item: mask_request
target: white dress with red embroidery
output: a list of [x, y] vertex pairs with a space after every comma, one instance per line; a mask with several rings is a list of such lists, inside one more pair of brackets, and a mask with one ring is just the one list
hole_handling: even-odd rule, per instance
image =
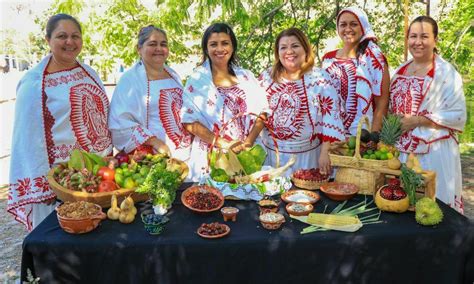
[[[285, 165], [292, 155], [297, 155], [296, 162], [287, 172], [288, 177], [294, 171], [301, 168], [317, 168], [321, 143], [327, 141], [331, 142], [343, 140], [345, 131], [340, 115], [341, 111], [341, 102], [335, 89], [330, 82], [328, 74], [323, 69], [315, 68], [300, 80], [294, 81], [283, 79], [279, 82], [274, 82], [271, 77], [271, 69], [266, 70], [259, 77], [262, 87], [266, 90], [268, 103], [272, 113], [268, 120], [269, 126], [273, 131], [279, 150], [280, 165]], [[269, 131], [265, 129], [262, 136], [262, 143], [267, 149], [268, 154], [266, 163], [271, 166], [276, 167], [276, 155], [274, 142]]]
[[53, 73], [47, 73], [46, 69], [51, 57], [47, 56], [33, 69], [27, 72], [18, 85], [10, 172], [10, 187], [8, 199], [8, 211], [14, 215], [16, 220], [24, 224], [28, 230], [32, 230], [34, 215], [33, 205], [56, 197], [45, 178], [49, 169], [56, 164], [67, 161], [70, 153], [73, 149], [79, 149], [104, 156], [112, 153], [111, 137], [107, 124], [109, 104], [104, 88], [97, 74], [90, 67], [81, 64], [77, 67], [72, 69]]
[[436, 197], [463, 214], [462, 189], [462, 178], [459, 148], [456, 135], [463, 130], [466, 119], [466, 106], [462, 86], [462, 79], [453, 66], [438, 56], [435, 56], [433, 68], [426, 76], [422, 77], [404, 75], [407, 68], [412, 61], [407, 62], [400, 67], [392, 79], [390, 90], [390, 112], [397, 114], [423, 116], [443, 128], [438, 129], [425, 127], [418, 127], [403, 134], [396, 145], [401, 153], [400, 158], [402, 162], [406, 161], [408, 154], [413, 153], [417, 155], [423, 169], [435, 171], [437, 175], [437, 188]]
[[[192, 75], [188, 78], [184, 92], [183, 99], [183, 107], [181, 111], [182, 123], [188, 123], [199, 122], [210, 130], [229, 140], [244, 140], [253, 126], [255, 118], [250, 116], [245, 116], [235, 120], [222, 132], [220, 132], [223, 124], [227, 123], [237, 115], [242, 114], [253, 113], [258, 115], [262, 112], [268, 112], [268, 108], [264, 90], [259, 85], [253, 74], [249, 71], [238, 67], [233, 67], [237, 76], [238, 84], [230, 87], [216, 87], [212, 80], [212, 73], [207, 60], [202, 66], [198, 67]], [[191, 157], [188, 164], [190, 168], [191, 177], [194, 181], [198, 181], [202, 174], [208, 169], [207, 160], [207, 155], [210, 145], [203, 141], [198, 137], [194, 137], [191, 150]]]
[[113, 143], [117, 149], [124, 149], [128, 154], [153, 136], [165, 142], [170, 149], [172, 156], [184, 161], [188, 159], [192, 140], [192, 136], [185, 131], [181, 123], [179, 114], [183, 103], [183, 90], [180, 79], [176, 72], [165, 65], [165, 69], [171, 77], [167, 79], [149, 81], [143, 64], [138, 62], [131, 69], [124, 73], [116, 87], [112, 98], [109, 122]]
[[359, 22], [362, 31], [362, 35], [359, 42], [370, 39], [364, 54], [356, 58], [343, 59], [336, 56], [337, 50], [326, 53], [323, 58], [322, 66], [330, 75], [332, 81], [344, 103], [343, 122], [347, 132], [354, 136], [356, 135], [358, 122], [363, 115], [368, 116], [370, 123], [372, 123], [374, 108], [374, 96], [381, 96], [382, 82], [384, 68], [387, 62], [380, 48], [375, 44], [376, 38], [367, 16], [363, 10], [355, 7], [350, 7], [341, 10], [336, 18], [339, 19], [340, 15], [348, 12], [354, 15]]

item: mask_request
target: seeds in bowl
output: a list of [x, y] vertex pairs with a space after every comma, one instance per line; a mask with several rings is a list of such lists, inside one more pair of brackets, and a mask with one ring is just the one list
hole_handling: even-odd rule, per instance
[[213, 223], [206, 224], [208, 223], [203, 223], [198, 229], [198, 233], [205, 235], [211, 236], [218, 235], [225, 233], [227, 231], [227, 227], [223, 224], [221, 224], [217, 222], [213, 222]]
[[219, 206], [221, 199], [216, 194], [206, 191], [195, 191], [197, 192], [192, 192], [188, 195], [186, 196], [185, 200], [191, 207], [202, 210], [208, 210], [213, 209]]
[[290, 209], [296, 212], [303, 212], [307, 211], [309, 206], [302, 204], [298, 203], [294, 203], [296, 204], [292, 204], [290, 208], [292, 208]]
[[288, 200], [292, 202], [307, 203], [313, 202], [315, 199], [303, 193], [299, 192], [297, 192], [297, 193], [289, 195], [287, 198]]
[[260, 220], [264, 222], [268, 222], [272, 223], [279, 222], [284, 220], [284, 216], [282, 214], [270, 212], [268, 213], [267, 213], [260, 215]]
[[67, 201], [57, 208], [58, 214], [62, 217], [77, 219], [83, 218], [87, 218], [95, 216], [99, 214], [100, 208], [96, 204], [84, 201], [79, 201], [71, 202]]

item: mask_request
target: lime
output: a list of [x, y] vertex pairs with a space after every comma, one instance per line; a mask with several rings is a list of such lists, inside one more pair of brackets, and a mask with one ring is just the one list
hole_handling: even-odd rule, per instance
[[147, 176], [150, 170], [150, 168], [146, 166], [143, 166], [140, 170], [140, 174], [145, 177], [146, 176]]
[[130, 177], [133, 173], [127, 168], [126, 168], [124, 169], [123, 170], [123, 176], [126, 177]]
[[377, 159], [376, 155], [375, 154], [371, 154], [370, 157], [370, 159], [375, 159], [373, 160]]
[[142, 178], [142, 176], [138, 173], [134, 173], [132, 177], [134, 181], [135, 181]]
[[121, 168], [116, 168], [115, 171], [116, 175], [117, 174], [123, 175], [123, 169]]
[[130, 189], [135, 187], [135, 183], [133, 179], [131, 178], [133, 177], [127, 177], [124, 182], [124, 183], [123, 187], [127, 189]]
[[348, 144], [347, 142], [349, 149], [354, 149], [356, 146], [356, 138], [355, 136], [351, 136], [349, 139]]
[[391, 159], [395, 156], [393, 154], [389, 152], [388, 154], [387, 152], [387, 159]]
[[388, 159], [387, 154], [388, 153], [382, 153], [380, 156], [380, 160], [387, 160]]
[[366, 153], [370, 155], [374, 153], [375, 152], [371, 149], [368, 149]]
[[128, 168], [128, 164], [124, 162], [125, 163], [123, 163], [119, 166], [123, 169], [124, 169]]
[[387, 147], [383, 146], [380, 148], [380, 152], [384, 153], [388, 153], [388, 151]]
[[381, 152], [378, 150], [374, 153], [377, 159], [380, 159], [382, 152]]
[[347, 154], [345, 155], [350, 156], [354, 156], [354, 149], [348, 149], [347, 152]]
[[370, 155], [367, 153], [368, 154], [364, 154], [363, 157], [365, 159], [370, 159]]
[[138, 185], [144, 184], [142, 183], [146, 180], [144, 178], [140, 178], [136, 180], [135, 179], [135, 184]]
[[116, 172], [114, 178], [114, 179], [118, 186], [119, 185], [121, 187], [123, 187], [124, 183], [124, 179], [123, 175]]

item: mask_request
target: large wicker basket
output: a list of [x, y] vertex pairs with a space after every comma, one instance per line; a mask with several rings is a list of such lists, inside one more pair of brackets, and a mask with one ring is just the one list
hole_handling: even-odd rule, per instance
[[363, 116], [359, 121], [356, 136], [356, 144], [354, 156], [344, 156], [333, 154], [329, 154], [331, 165], [336, 166], [349, 167], [353, 168], [366, 169], [372, 169], [376, 170], [382, 167], [387, 168], [388, 164], [386, 160], [381, 160], [365, 159], [361, 157], [360, 152], [360, 146], [361, 142], [360, 140], [362, 128], [362, 124], [365, 123], [369, 131], [372, 130], [367, 116]]
[[292, 181], [295, 186], [299, 188], [310, 190], [315, 190], [319, 189], [321, 185], [327, 183], [329, 179], [326, 179], [319, 181], [306, 180], [302, 179], [296, 178], [292, 175], [291, 178]]
[[[149, 196], [146, 194], [139, 194], [135, 192], [135, 188], [129, 189], [121, 188], [117, 190], [111, 192], [89, 193], [78, 191], [71, 190], [62, 186], [55, 180], [54, 175], [54, 168], [49, 171], [47, 175], [47, 179], [51, 188], [55, 193], [58, 199], [65, 201], [85, 201], [97, 204], [104, 208], [109, 208], [111, 205], [111, 198], [114, 193], [117, 197], [119, 204], [122, 200], [131, 195], [131, 196], [135, 203], [138, 202], [142, 202], [148, 200]], [[188, 167], [185, 163], [181, 161], [176, 159], [172, 159], [174, 163], [179, 163], [184, 170], [183, 172], [182, 179], [186, 177], [189, 171]]]
[[335, 180], [337, 182], [342, 182], [356, 184], [359, 188], [359, 194], [372, 195], [378, 188], [384, 184], [385, 179], [384, 174], [377, 171], [365, 169], [360, 169], [345, 167], [341, 167], [337, 169]]

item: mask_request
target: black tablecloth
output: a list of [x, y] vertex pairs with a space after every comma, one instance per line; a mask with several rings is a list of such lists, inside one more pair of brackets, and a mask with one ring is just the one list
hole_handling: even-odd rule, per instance
[[[153, 236], [146, 232], [138, 215], [132, 224], [122, 224], [117, 221], [104, 220], [95, 231], [81, 235], [72, 235], [65, 232], [59, 227], [55, 213], [51, 214], [33, 231], [24, 239], [22, 261], [22, 279], [26, 279], [26, 270], [30, 269], [44, 283], [471, 283], [474, 279], [474, 252], [473, 223], [450, 208], [438, 201], [445, 215], [444, 221], [436, 227], [426, 227], [416, 224], [413, 212], [400, 214], [382, 213], [381, 219], [384, 223], [365, 226], [355, 233], [330, 231], [299, 235], [306, 225], [287, 216], [282, 204], [279, 212], [285, 212], [286, 222], [281, 230], [271, 231], [262, 228], [258, 220], [258, 207], [254, 201], [226, 201], [226, 205], [237, 206], [240, 210], [236, 222], [227, 222], [232, 232], [224, 238], [211, 240], [199, 237], [195, 230], [204, 222], [223, 221], [220, 211], [205, 215], [194, 213], [180, 204], [178, 195], [177, 202], [169, 213], [170, 221], [161, 235]], [[315, 211], [322, 212], [325, 205], [331, 210], [338, 204], [323, 197], [317, 204]], [[347, 204], [360, 202], [364, 197], [358, 196]]]

